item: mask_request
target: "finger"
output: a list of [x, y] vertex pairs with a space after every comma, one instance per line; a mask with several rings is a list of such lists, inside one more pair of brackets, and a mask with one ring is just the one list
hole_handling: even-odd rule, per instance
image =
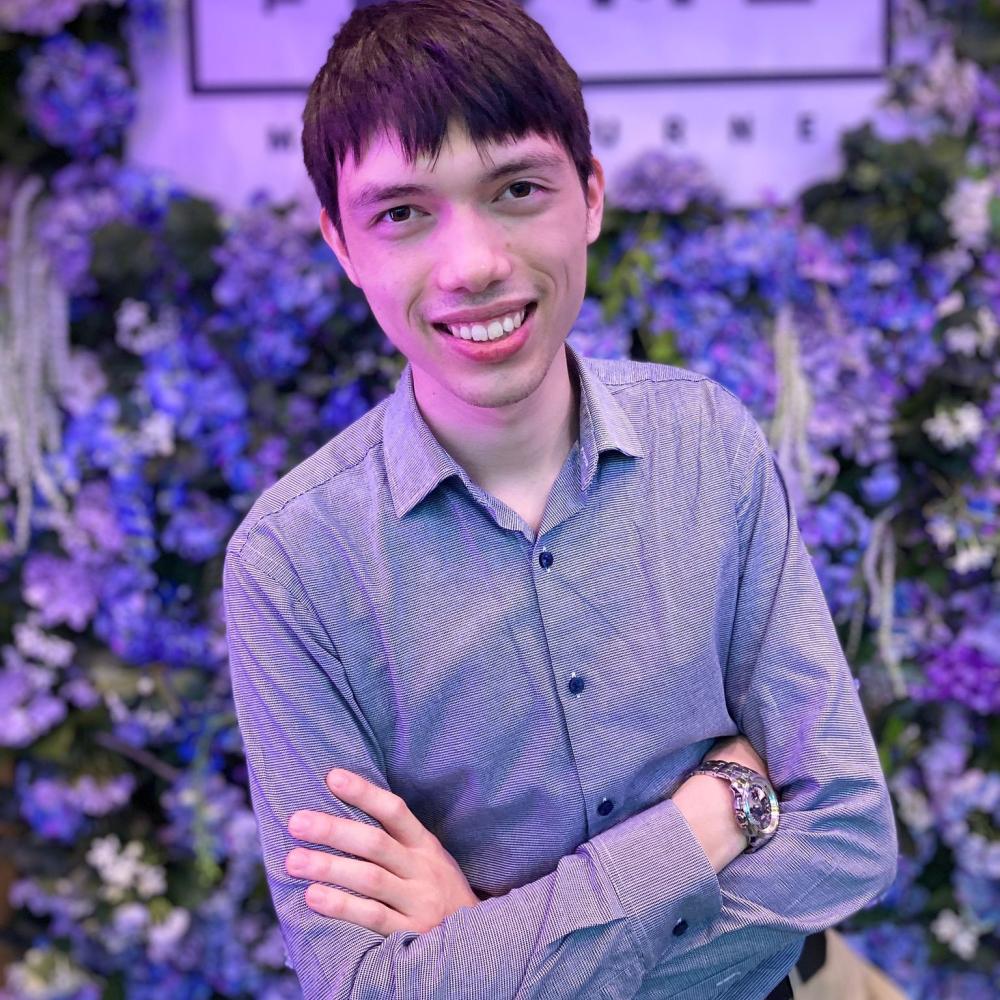
[[382, 788], [351, 772], [340, 769], [334, 769], [327, 773], [327, 785], [337, 797], [356, 806], [377, 820], [392, 838], [407, 847], [416, 847], [426, 842], [429, 832], [412, 813], [405, 801], [399, 795]]
[[306, 904], [314, 911], [324, 916], [348, 921], [385, 936], [396, 930], [409, 929], [402, 916], [380, 903], [369, 899], [360, 898], [319, 883], [308, 885], [305, 894]]
[[405, 849], [384, 831], [366, 823], [310, 810], [300, 810], [290, 817], [288, 828], [293, 837], [333, 848], [372, 862], [398, 875], [405, 875]]
[[334, 856], [327, 853], [303, 848], [295, 848], [286, 855], [286, 871], [292, 876], [350, 889], [399, 911], [406, 902], [405, 883], [390, 871], [365, 861]]

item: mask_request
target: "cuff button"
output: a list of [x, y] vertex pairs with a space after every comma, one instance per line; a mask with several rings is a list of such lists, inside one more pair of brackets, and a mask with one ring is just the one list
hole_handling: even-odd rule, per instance
[[688, 928], [687, 920], [679, 919], [674, 926], [672, 933], [676, 936], [680, 936], [684, 934]]

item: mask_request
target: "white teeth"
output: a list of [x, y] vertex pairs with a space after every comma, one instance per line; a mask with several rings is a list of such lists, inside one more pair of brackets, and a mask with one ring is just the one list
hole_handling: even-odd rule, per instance
[[486, 324], [481, 323], [466, 325], [458, 324], [447, 327], [451, 334], [465, 340], [485, 341], [498, 339], [520, 327], [524, 320], [525, 310], [521, 310], [517, 313], [498, 318]]

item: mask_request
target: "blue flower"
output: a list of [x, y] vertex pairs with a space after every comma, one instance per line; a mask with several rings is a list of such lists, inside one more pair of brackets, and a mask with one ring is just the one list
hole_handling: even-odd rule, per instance
[[135, 100], [129, 75], [112, 48], [99, 43], [86, 45], [69, 35], [61, 34], [44, 43], [28, 63], [18, 83], [27, 121], [46, 141], [79, 156], [93, 156], [104, 150], [118, 146], [135, 113]]

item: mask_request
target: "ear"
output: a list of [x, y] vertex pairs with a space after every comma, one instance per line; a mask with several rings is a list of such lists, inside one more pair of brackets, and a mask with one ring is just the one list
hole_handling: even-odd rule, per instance
[[324, 240], [334, 253], [351, 282], [360, 288], [357, 273], [352, 263], [345, 243], [341, 238], [324, 206], [320, 212], [320, 227]]
[[587, 212], [587, 223], [586, 228], [588, 245], [592, 243], [599, 237], [603, 216], [605, 192], [605, 180], [603, 168], [600, 162], [596, 157], [592, 157], [592, 173], [588, 179], [586, 196]]

